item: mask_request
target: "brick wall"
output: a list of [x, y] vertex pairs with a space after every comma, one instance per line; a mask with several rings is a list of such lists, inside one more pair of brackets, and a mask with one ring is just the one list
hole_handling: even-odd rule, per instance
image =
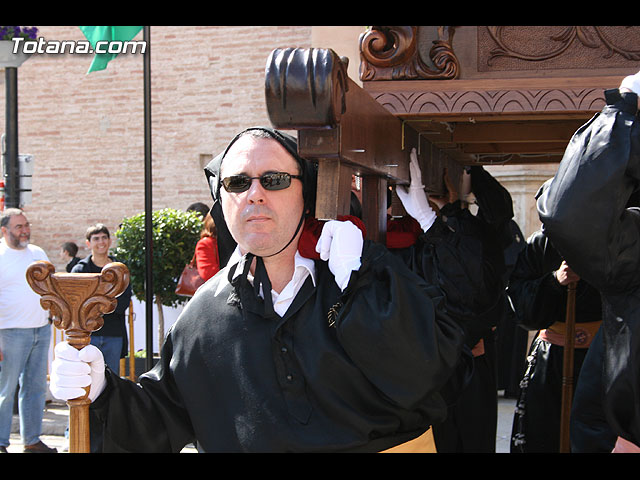
[[[32, 227], [32, 242], [44, 248], [59, 271], [65, 266], [59, 257], [60, 245], [67, 240], [76, 241], [84, 257], [84, 232], [89, 224], [103, 222], [114, 232], [122, 218], [144, 211], [143, 63], [141, 54], [122, 55], [111, 62], [106, 70], [85, 75], [92, 59], [90, 55], [45, 54], [33, 56], [18, 69], [19, 151], [35, 155], [32, 203], [24, 207]], [[275, 47], [311, 47], [311, 27], [285, 26], [258, 27], [254, 26], [151, 26], [151, 54], [153, 209], [169, 207], [183, 209], [195, 201], [212, 202], [202, 171], [203, 162], [220, 151], [236, 132], [248, 126], [268, 123], [264, 102], [264, 69], [268, 55]], [[47, 40], [85, 40], [80, 30], [73, 26], [44, 26], [39, 33]], [[0, 105], [5, 105], [5, 87], [3, 74], [0, 80]], [[4, 112], [0, 117], [0, 132], [4, 132]]]

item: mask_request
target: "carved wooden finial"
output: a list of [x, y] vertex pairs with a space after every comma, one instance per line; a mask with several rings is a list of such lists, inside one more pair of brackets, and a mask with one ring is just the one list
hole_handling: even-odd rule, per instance
[[80, 349], [89, 343], [91, 333], [101, 328], [103, 324], [102, 315], [112, 312], [118, 303], [116, 297], [123, 293], [129, 282], [129, 271], [124, 264], [115, 262], [107, 264], [100, 273], [55, 273], [55, 268], [50, 262], [39, 261], [32, 264], [27, 270], [27, 280], [33, 290], [42, 297], [40, 302], [43, 308], [50, 311], [54, 319], [54, 325], [66, 333], [69, 344]]
[[[91, 333], [101, 328], [104, 322], [102, 316], [115, 310], [118, 296], [123, 293], [129, 283], [129, 271], [124, 264], [116, 262], [105, 265], [100, 273], [55, 273], [55, 267], [48, 261], [38, 261], [29, 266], [26, 273], [26, 279], [33, 290], [42, 297], [40, 301], [43, 308], [51, 313], [55, 327], [64, 331], [69, 344], [79, 350], [89, 344]], [[68, 449], [72, 453], [88, 453], [90, 449], [89, 436], [88, 387], [84, 396], [67, 401], [70, 408], [69, 427], [70, 444]]]

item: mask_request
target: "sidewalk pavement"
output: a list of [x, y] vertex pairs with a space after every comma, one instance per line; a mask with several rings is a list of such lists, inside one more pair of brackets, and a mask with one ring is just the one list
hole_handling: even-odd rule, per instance
[[[56, 448], [60, 453], [67, 447], [68, 443], [65, 437], [65, 432], [68, 423], [69, 411], [66, 403], [58, 400], [48, 400], [45, 409], [43, 421], [41, 439], [47, 446]], [[13, 414], [12, 427], [10, 439], [10, 444], [7, 449], [9, 453], [23, 453], [23, 444], [19, 432], [19, 415]]]
[[[64, 436], [68, 425], [69, 413], [69, 408], [64, 401], [53, 399], [47, 401], [43, 419], [41, 441], [50, 447], [56, 448], [59, 453], [67, 453], [68, 445], [68, 439]], [[10, 444], [7, 449], [9, 453], [23, 453], [23, 444], [19, 432], [19, 416], [14, 413], [12, 423], [12, 432], [10, 436]], [[179, 453], [197, 453], [197, 450], [192, 446], [187, 446]]]
[[[55, 447], [59, 453], [63, 453], [68, 444], [64, 434], [68, 424], [69, 410], [65, 402], [53, 399], [48, 401], [45, 408], [41, 440], [49, 447]], [[499, 391], [498, 400], [498, 422], [496, 440], [496, 453], [509, 453], [510, 438], [515, 400], [506, 398]], [[11, 453], [23, 453], [23, 445], [19, 433], [19, 420], [18, 415], [14, 415], [12, 425], [12, 433], [10, 439], [11, 445], [6, 449]], [[180, 453], [197, 453], [196, 449], [191, 446], [187, 446]]]
[[512, 398], [505, 398], [502, 391], [498, 391], [498, 422], [496, 436], [496, 453], [510, 453], [510, 441], [512, 430], [512, 426], [515, 407], [516, 399]]

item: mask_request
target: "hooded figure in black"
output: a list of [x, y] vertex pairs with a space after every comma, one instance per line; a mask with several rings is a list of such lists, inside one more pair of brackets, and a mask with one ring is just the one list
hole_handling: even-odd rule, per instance
[[[107, 370], [105, 387], [91, 405], [91, 420], [103, 426], [105, 452], [178, 452], [186, 445], [195, 441], [201, 452], [377, 452], [422, 437], [433, 423], [441, 421], [467, 375], [468, 363], [462, 362], [463, 330], [442, 310], [442, 292], [410, 271], [382, 245], [364, 241], [360, 268], [352, 272], [344, 289], [337, 284], [328, 261], [306, 259], [305, 267], [309, 272], [286, 311], [276, 314], [268, 294], [269, 279], [253, 252], [236, 252], [220, 208], [220, 165], [234, 160], [228, 149], [206, 168], [214, 199], [212, 214], [222, 235], [222, 262], [229, 258], [228, 264], [198, 290], [166, 337], [158, 364], [135, 384]], [[304, 183], [304, 196], [311, 195], [313, 170], [296, 154], [295, 141], [271, 129], [258, 129], [270, 137], [255, 142], [277, 141], [299, 164]], [[51, 388], [55, 396], [63, 372], [53, 371]], [[70, 360], [64, 366], [68, 369], [78, 363]]]
[[[640, 450], [640, 208], [626, 208], [632, 196], [640, 190], [640, 126], [638, 114], [638, 95], [640, 91], [640, 75], [625, 78], [620, 89], [607, 90], [605, 94], [606, 106], [574, 134], [552, 181], [537, 201], [537, 207], [546, 235], [579, 276], [594, 286], [601, 293], [602, 303], [603, 369], [602, 373], [603, 409], [607, 422], [618, 439], [616, 449]], [[631, 89], [623, 87], [629, 78]]]
[[493, 330], [506, 309], [506, 296], [504, 292], [504, 251], [511, 238], [504, 233], [513, 213], [510, 194], [482, 167], [472, 167], [468, 180], [480, 207], [476, 216], [462, 206], [457, 189], [444, 175], [448, 191], [448, 203], [442, 202], [438, 212], [432, 207], [424, 188], [417, 155], [414, 148], [410, 155], [411, 186], [407, 189], [398, 186], [396, 191], [409, 215], [416, 219], [422, 231], [414, 245], [398, 253], [414, 271], [431, 283], [437, 284], [444, 291], [446, 309], [464, 328], [466, 345], [473, 355], [474, 372], [458, 402], [450, 408], [445, 422], [433, 426], [434, 437], [438, 453], [495, 453], [497, 415], [497, 399], [494, 334]]
[[[527, 330], [538, 332], [529, 350], [513, 421], [511, 444], [511, 453], [558, 453], [560, 448], [561, 403], [563, 384], [564, 337], [567, 303], [567, 287], [560, 283], [564, 279], [555, 272], [563, 268], [563, 259], [542, 231], [533, 232], [527, 241], [525, 249], [521, 252], [511, 277], [509, 293], [518, 325]], [[602, 316], [600, 296], [597, 290], [581, 278], [576, 285], [575, 329], [577, 334], [574, 347], [573, 378], [577, 379], [589, 347], [600, 326]]]

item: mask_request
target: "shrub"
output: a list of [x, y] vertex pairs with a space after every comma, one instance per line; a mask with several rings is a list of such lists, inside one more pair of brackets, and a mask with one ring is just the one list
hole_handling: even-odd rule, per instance
[[[189, 298], [176, 295], [175, 290], [178, 279], [185, 265], [192, 259], [202, 226], [202, 219], [198, 213], [167, 208], [152, 212], [153, 237], [153, 297], [158, 309], [160, 323], [159, 328], [160, 342], [164, 335], [164, 324], [162, 312], [162, 306], [174, 307], [185, 303]], [[121, 226], [115, 233], [117, 243], [113, 253], [117, 260], [126, 264], [130, 272], [132, 292], [141, 301], [146, 301], [145, 212], [123, 219]]]

